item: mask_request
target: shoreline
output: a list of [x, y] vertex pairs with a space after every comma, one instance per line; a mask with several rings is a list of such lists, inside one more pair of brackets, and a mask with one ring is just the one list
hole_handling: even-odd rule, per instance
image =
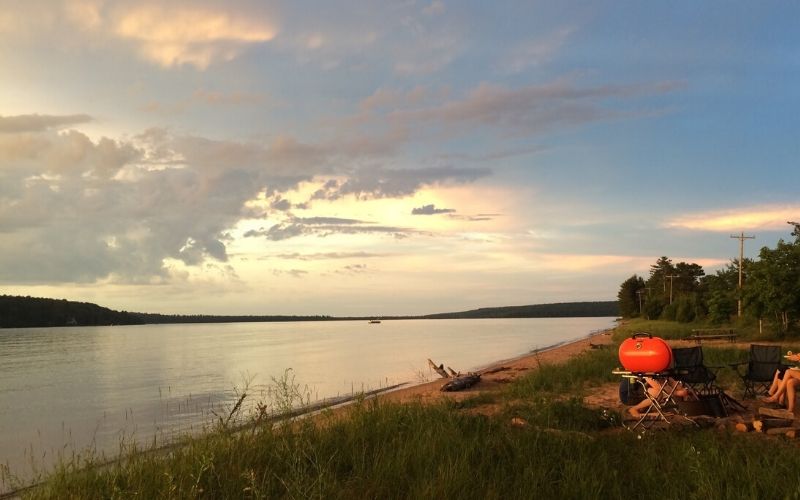
[[[440, 387], [450, 379], [441, 378], [412, 385], [407, 385], [375, 394], [373, 397], [391, 402], [402, 403], [417, 401], [424, 403], [431, 403], [446, 397], [453, 399], [461, 399], [485, 392], [499, 389], [500, 385], [507, 383], [537, 368], [542, 363], [550, 363], [559, 364], [592, 348], [592, 345], [610, 344], [613, 327], [589, 332], [586, 336], [570, 341], [563, 342], [511, 358], [494, 361], [475, 371], [481, 375], [481, 381], [468, 389], [455, 392], [441, 392]], [[349, 402], [339, 406], [345, 409]]]

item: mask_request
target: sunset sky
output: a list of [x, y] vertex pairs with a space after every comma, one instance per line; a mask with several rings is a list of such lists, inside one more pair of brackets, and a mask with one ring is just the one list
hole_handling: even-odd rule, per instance
[[506, 305], [615, 299], [620, 283], [635, 272], [643, 276], [660, 255], [701, 264], [709, 274], [738, 256], [738, 242], [729, 235], [747, 232], [746, 256], [791, 235], [787, 220], [800, 220], [800, 4], [793, 2], [538, 2], [432, 1], [355, 2], [0, 0], [0, 294], [44, 296], [94, 302], [116, 309], [166, 313], [374, 315], [419, 314]]

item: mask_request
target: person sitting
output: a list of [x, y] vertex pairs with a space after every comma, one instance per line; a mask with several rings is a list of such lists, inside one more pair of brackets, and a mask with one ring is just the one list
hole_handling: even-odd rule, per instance
[[[672, 397], [678, 397], [683, 399], [687, 399], [693, 395], [693, 391], [680, 382], [668, 377], [663, 384], [654, 378], [648, 377], [644, 377], [648, 386], [647, 391], [653, 399], [665, 398], [671, 391]], [[646, 398], [628, 410], [631, 416], [639, 419], [642, 415], [641, 411], [645, 411], [653, 404], [650, 398]]]
[[[798, 384], [800, 384], [800, 369], [796, 368], [790, 368], [785, 370], [782, 375], [780, 370], [776, 371], [771, 386], [768, 391], [769, 396], [762, 398], [763, 402], [770, 403], [785, 404], [788, 410], [794, 412], [795, 398]], [[791, 361], [800, 362], [800, 354], [790, 354], [785, 357]]]

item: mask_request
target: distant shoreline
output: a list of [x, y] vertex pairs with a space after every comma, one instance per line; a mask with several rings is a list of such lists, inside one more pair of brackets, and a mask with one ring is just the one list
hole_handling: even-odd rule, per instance
[[0, 300], [0, 328], [133, 325], [152, 324], [246, 323], [261, 322], [352, 321], [436, 319], [467, 319], [617, 317], [619, 313], [617, 301], [599, 301], [569, 302], [514, 306], [491, 307], [455, 312], [420, 315], [381, 315], [340, 317], [325, 315], [172, 315], [111, 310], [96, 304], [55, 299], [1, 295]]

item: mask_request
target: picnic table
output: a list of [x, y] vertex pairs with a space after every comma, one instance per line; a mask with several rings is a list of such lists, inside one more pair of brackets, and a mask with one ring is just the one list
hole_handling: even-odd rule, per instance
[[700, 345], [703, 340], [727, 340], [732, 343], [736, 341], [737, 335], [734, 328], [717, 328], [715, 329], [693, 329], [690, 338]]

